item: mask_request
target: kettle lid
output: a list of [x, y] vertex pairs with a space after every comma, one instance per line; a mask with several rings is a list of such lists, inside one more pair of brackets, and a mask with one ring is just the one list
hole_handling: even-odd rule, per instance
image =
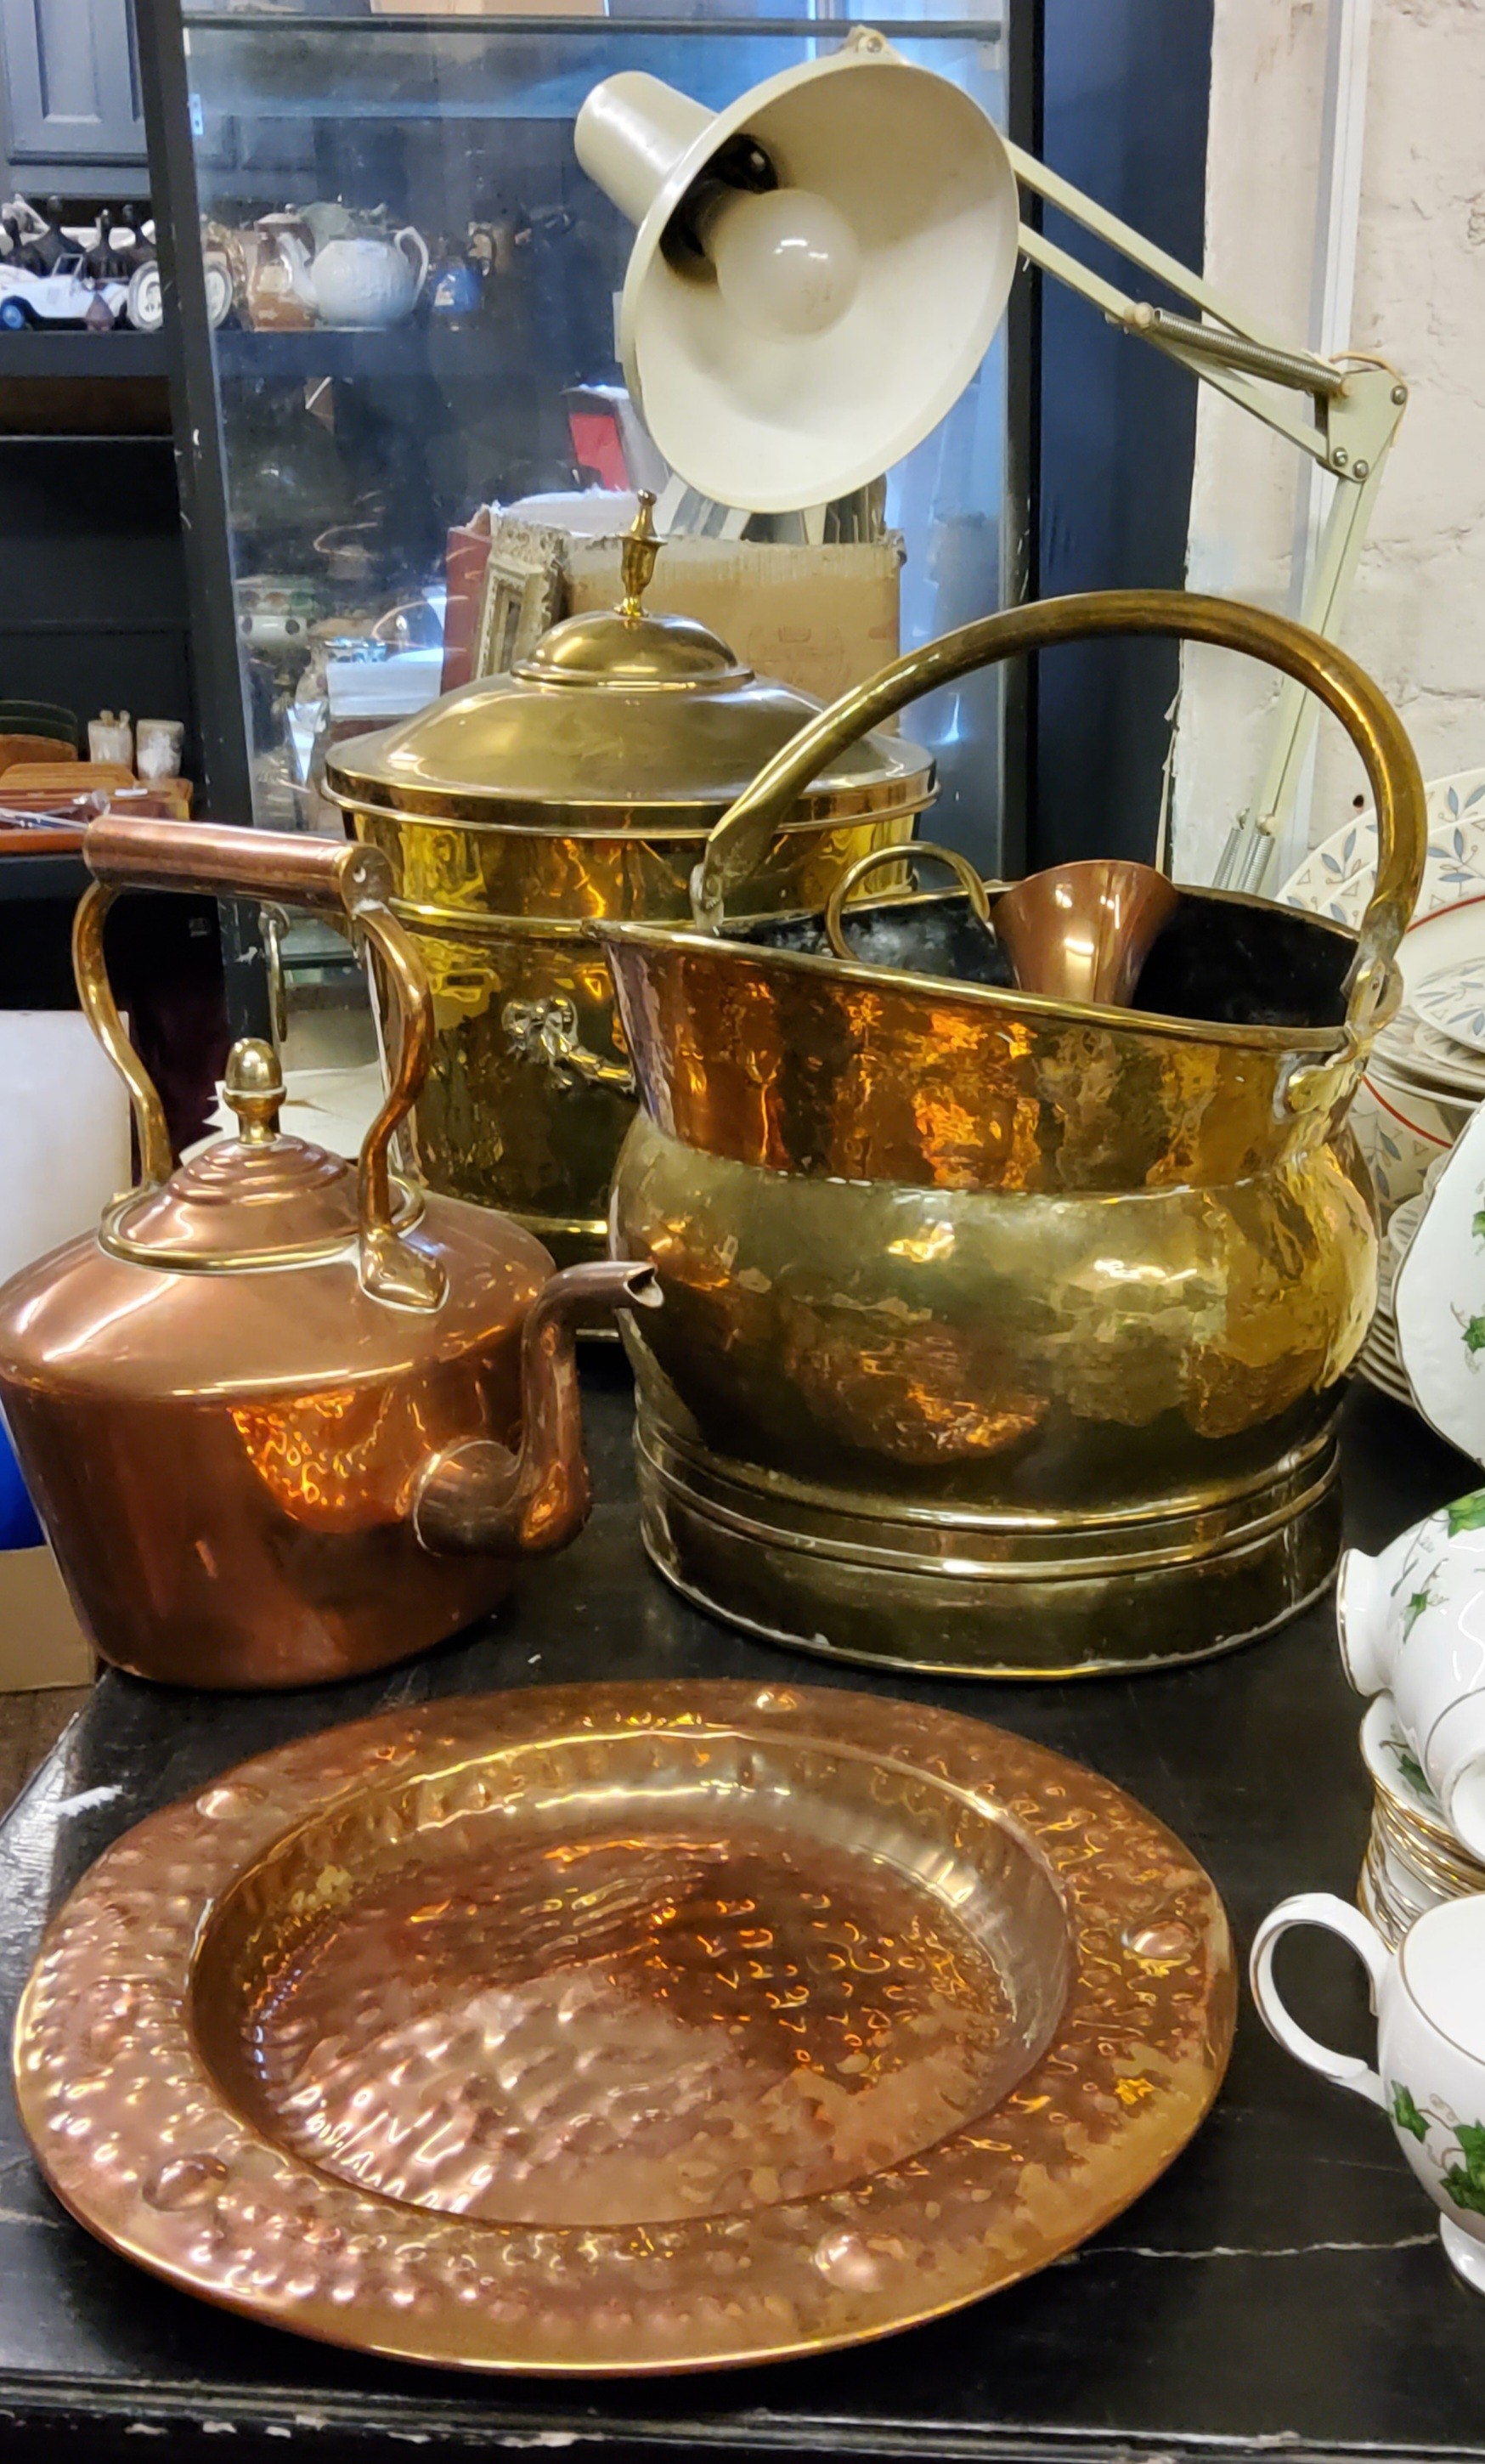
[[[386, 730], [348, 738], [325, 753], [325, 787], [342, 807], [483, 827], [513, 826], [555, 835], [651, 836], [657, 827], [705, 832], [797, 734], [820, 714], [815, 696], [754, 671], [717, 633], [689, 616], [652, 610], [644, 602], [660, 548], [647, 493], [642, 492], [640, 516], [622, 544], [622, 597], [617, 607], [580, 612], [554, 626], [513, 670], [476, 677]], [[845, 748], [799, 800], [798, 818], [814, 822], [915, 810], [932, 792], [930, 755], [899, 737], [869, 733]]]
[[136, 1193], [109, 1214], [104, 1243], [133, 1261], [168, 1269], [227, 1268], [305, 1261], [339, 1250], [357, 1239], [360, 1227], [357, 1169], [351, 1162], [278, 1129], [284, 1088], [278, 1058], [270, 1045], [247, 1038], [234, 1045], [229, 1058], [222, 1092], [239, 1125], [181, 1165], [163, 1185]]

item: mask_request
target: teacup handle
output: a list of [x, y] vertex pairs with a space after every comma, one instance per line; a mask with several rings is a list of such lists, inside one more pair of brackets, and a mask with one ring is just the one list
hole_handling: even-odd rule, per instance
[[1270, 2033], [1289, 2053], [1337, 2085], [1347, 2087], [1387, 2110], [1387, 2100], [1380, 2077], [1362, 2057], [1334, 2051], [1321, 2044], [1295, 2021], [1279, 1995], [1272, 1971], [1274, 1951], [1280, 1937], [1293, 1926], [1311, 1924], [1340, 1935], [1360, 1954], [1371, 1976], [1373, 2006], [1391, 1966], [1392, 1954], [1362, 1911], [1329, 1893], [1300, 1893], [1278, 1905], [1259, 1925], [1250, 1957], [1250, 1980], [1256, 2005]]

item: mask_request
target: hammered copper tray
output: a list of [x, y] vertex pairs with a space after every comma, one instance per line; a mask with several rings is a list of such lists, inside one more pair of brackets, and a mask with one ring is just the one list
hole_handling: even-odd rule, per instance
[[775, 2359], [871, 2338], [958, 2305], [1037, 2269], [1103, 2225], [1163, 2169], [1210, 2108], [1228, 2055], [1235, 1997], [1227, 1924], [1212, 1883], [1177, 1840], [1119, 1790], [1045, 1749], [971, 1719], [885, 1698], [722, 1682], [543, 1688], [402, 1710], [279, 1749], [136, 1827], [99, 1859], [50, 1926], [18, 2015], [15, 2060], [21, 2112], [51, 2186], [101, 2240], [179, 2286], [283, 2327], [380, 2353], [473, 2368], [552, 2372], [652, 2372]]

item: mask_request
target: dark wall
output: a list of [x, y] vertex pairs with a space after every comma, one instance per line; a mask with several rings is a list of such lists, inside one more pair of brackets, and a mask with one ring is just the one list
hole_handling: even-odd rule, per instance
[[172, 450], [168, 436], [20, 437], [0, 435], [0, 697], [35, 697], [68, 705], [83, 723], [104, 707], [150, 716], [191, 718], [184, 564]]
[[[1039, 592], [1048, 597], [1079, 589], [1183, 584], [1198, 386], [1190, 374], [1106, 322], [1098, 310], [1048, 277], [1041, 280]], [[1201, 268], [1212, 0], [1043, 0], [1042, 154], [1047, 165], [1193, 270]], [[1042, 658], [1036, 692], [1036, 747], [1030, 861], [1034, 865], [1098, 853], [1151, 857], [1179, 656], [1174, 643], [1111, 641], [1063, 649]], [[1050, 209], [1045, 233], [1134, 297], [1194, 312]]]

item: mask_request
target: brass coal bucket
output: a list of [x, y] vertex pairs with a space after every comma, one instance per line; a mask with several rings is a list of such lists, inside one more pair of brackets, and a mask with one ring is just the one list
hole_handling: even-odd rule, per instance
[[[624, 604], [570, 618], [551, 629], [512, 673], [480, 677], [394, 728], [344, 741], [327, 756], [326, 783], [353, 835], [382, 849], [393, 869], [393, 912], [417, 946], [432, 983], [435, 1033], [431, 1068], [412, 1122], [418, 1172], [431, 1187], [511, 1214], [564, 1265], [603, 1254], [612, 1166], [634, 1111], [629, 1067], [617, 1036], [612, 983], [593, 929], [601, 918], [681, 919], [688, 913], [688, 883], [712, 827], [757, 771], [820, 712], [814, 697], [756, 675], [716, 636], [690, 619], [646, 611], [642, 599], [658, 550], [646, 509], [623, 548]], [[843, 742], [841, 759], [789, 800], [751, 879], [749, 912], [760, 916], [811, 908], [861, 854], [902, 844], [934, 790], [931, 758], [902, 738]]]
[[[696, 926], [601, 925], [643, 1104], [619, 1161], [610, 1221], [615, 1253], [653, 1259], [666, 1309], [627, 1335], [639, 1378], [638, 1443], [645, 1544], [659, 1570], [705, 1609], [790, 1646], [908, 1669], [1019, 1677], [1129, 1670], [1200, 1658], [1272, 1628], [1327, 1583], [1338, 1550], [1335, 1412], [1375, 1301], [1376, 1238], [1369, 1183], [1344, 1117], [1371, 1043], [1399, 998], [1392, 956], [1417, 893], [1425, 845], [1423, 783], [1399, 718], [1354, 661], [1291, 622], [1218, 599], [1146, 592], [1084, 595], [1003, 612], [909, 655], [835, 705], [771, 763], [713, 832], [693, 887]], [[820, 916], [716, 935], [715, 918], [801, 786], [861, 731], [971, 669], [1043, 646], [1106, 633], [1168, 633], [1257, 655], [1309, 687], [1343, 724], [1364, 760], [1379, 815], [1379, 876], [1359, 935], [1256, 898], [1182, 890], [1124, 1009], [1055, 1001], [912, 965], [963, 940], [964, 896], [899, 898], [846, 917], [856, 957], [835, 956]]]

